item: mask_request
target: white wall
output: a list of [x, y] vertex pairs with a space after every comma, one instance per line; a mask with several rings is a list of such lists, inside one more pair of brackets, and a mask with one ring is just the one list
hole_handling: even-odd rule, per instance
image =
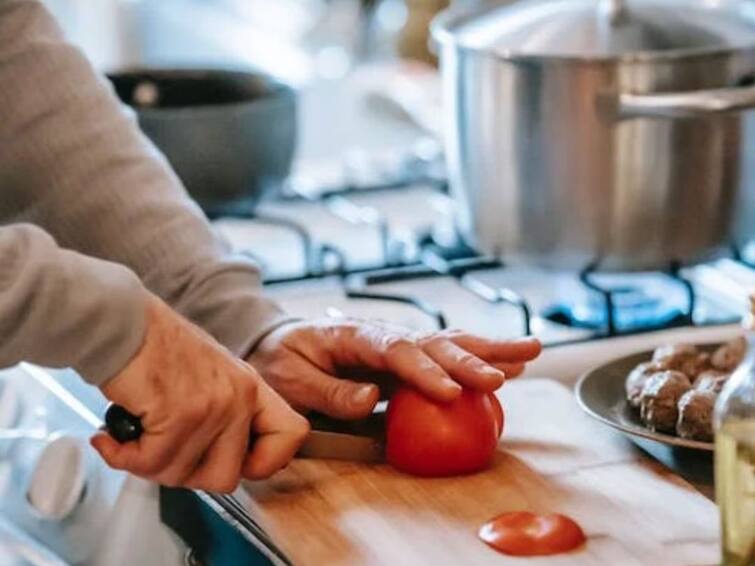
[[79, 45], [98, 68], [106, 70], [137, 63], [140, 58], [140, 42], [138, 20], [141, 0], [43, 0], [50, 10], [54, 13], [70, 40]]

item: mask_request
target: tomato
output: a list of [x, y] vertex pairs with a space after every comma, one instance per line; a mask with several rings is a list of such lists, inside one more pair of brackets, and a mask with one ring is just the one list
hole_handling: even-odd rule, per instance
[[503, 413], [497, 400], [493, 401], [488, 393], [465, 389], [455, 401], [446, 404], [433, 401], [412, 388], [406, 387], [396, 391], [389, 403], [386, 418], [386, 456], [388, 463], [403, 472], [419, 476], [436, 477], [459, 475], [480, 471], [489, 465], [496, 448], [503, 421]]
[[497, 438], [499, 438], [503, 432], [505, 419], [503, 409], [498, 399], [494, 393], [489, 393], [488, 395], [494, 410], [494, 414], [497, 427]]
[[509, 555], [520, 556], [543, 556], [563, 553], [571, 551], [581, 546], [586, 542], [586, 538], [580, 526], [570, 518], [559, 514], [539, 515], [529, 512], [509, 512], [501, 515], [493, 519], [481, 527], [478, 534], [481, 540], [497, 550]]

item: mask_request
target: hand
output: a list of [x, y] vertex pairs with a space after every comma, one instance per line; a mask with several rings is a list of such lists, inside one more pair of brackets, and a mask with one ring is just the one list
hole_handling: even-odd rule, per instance
[[[103, 431], [93, 437], [92, 444], [111, 467], [125, 470], [167, 486], [178, 486], [220, 492], [231, 492], [242, 478], [255, 479], [267, 477], [286, 465], [296, 452], [309, 430], [308, 422], [285, 403], [249, 365], [237, 359], [201, 330], [176, 314], [157, 298], [150, 298], [147, 332], [143, 346], [127, 367], [101, 387], [106, 397], [141, 418], [145, 433], [139, 440], [121, 445]], [[255, 439], [249, 453], [250, 432]]]
[[387, 397], [398, 379], [412, 384], [429, 396], [440, 401], [451, 401], [460, 394], [462, 385], [492, 392], [502, 385], [505, 378], [521, 375], [525, 363], [537, 357], [542, 349], [540, 343], [533, 339], [506, 341], [487, 339], [456, 331], [419, 334], [381, 323], [348, 320], [324, 319], [311, 322], [300, 322], [287, 324], [268, 335], [250, 356], [249, 361], [275, 390], [300, 411], [314, 410], [336, 418], [355, 419], [370, 415], [381, 396]]

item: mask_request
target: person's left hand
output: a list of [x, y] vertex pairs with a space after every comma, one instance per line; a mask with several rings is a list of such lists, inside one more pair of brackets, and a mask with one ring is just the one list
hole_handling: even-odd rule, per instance
[[295, 408], [303, 412], [314, 410], [335, 418], [356, 419], [369, 415], [381, 397], [386, 399], [398, 380], [412, 384], [427, 395], [439, 401], [453, 401], [461, 392], [461, 386], [493, 392], [502, 385], [506, 377], [514, 377], [522, 373], [525, 363], [537, 357], [541, 350], [540, 342], [531, 338], [509, 341], [488, 339], [457, 331], [444, 331], [436, 333], [416, 333], [384, 323], [343, 319], [323, 319], [286, 324], [265, 337], [248, 359], [267, 382]]

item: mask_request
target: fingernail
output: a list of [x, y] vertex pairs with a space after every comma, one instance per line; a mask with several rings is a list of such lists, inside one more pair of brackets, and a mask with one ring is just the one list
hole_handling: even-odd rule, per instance
[[442, 382], [447, 389], [452, 390], [455, 392], [461, 392], [462, 388], [458, 383], [448, 378], [446, 378], [442, 380]]
[[355, 392], [352, 397], [353, 402], [358, 405], [362, 405], [366, 403], [372, 399], [376, 386], [371, 384], [359, 387]]
[[481, 373], [490, 379], [494, 379], [497, 380], [502, 381], [506, 379], [505, 373], [491, 366], [485, 366], [481, 371]]

